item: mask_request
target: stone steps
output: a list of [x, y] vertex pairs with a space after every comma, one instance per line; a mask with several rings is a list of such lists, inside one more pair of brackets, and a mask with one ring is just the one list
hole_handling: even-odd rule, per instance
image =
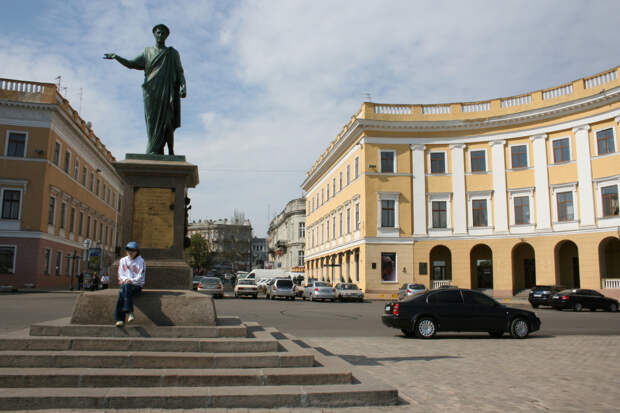
[[91, 368], [129, 368], [142, 369], [183, 368], [187, 369], [196, 368], [206, 369], [225, 368], [235, 369], [252, 368], [285, 367], [313, 367], [315, 358], [310, 354], [292, 354], [284, 352], [226, 353], [153, 352], [119, 352], [75, 351], [71, 350], [63, 351], [28, 351], [6, 350], [0, 352], [0, 367], [38, 367], [45, 368], [49, 367], [60, 368], [78, 367]]
[[119, 328], [112, 325], [71, 325], [73, 324], [59, 325], [49, 324], [35, 324], [30, 327], [30, 336], [53, 336], [76, 337], [131, 337], [204, 338], [227, 337], [247, 337], [246, 327], [242, 325], [234, 326], [175, 326], [165, 327], [134, 324]]
[[163, 338], [105, 337], [92, 338], [86, 337], [51, 337], [5, 338], [0, 338], [0, 351], [15, 350], [42, 351], [42, 350], [57, 351], [73, 350], [78, 351], [140, 351], [163, 352], [188, 352], [227, 353], [274, 352], [278, 351], [279, 347], [276, 339], [236, 338], [191, 338], [185, 339]]
[[12, 388], [41, 387], [45, 388], [66, 387], [176, 387], [241, 386], [296, 385], [310, 385], [351, 384], [352, 376], [350, 371], [342, 368], [315, 367], [297, 368], [232, 369], [124, 369], [102, 368], [21, 368], [0, 368], [0, 388]]

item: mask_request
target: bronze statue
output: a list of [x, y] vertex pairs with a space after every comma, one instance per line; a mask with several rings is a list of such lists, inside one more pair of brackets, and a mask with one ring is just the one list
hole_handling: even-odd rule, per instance
[[141, 54], [132, 60], [125, 59], [113, 53], [106, 53], [103, 59], [114, 59], [123, 65], [131, 69], [144, 70], [145, 80], [142, 86], [148, 140], [146, 154], [164, 154], [164, 146], [168, 146], [169, 155], [174, 155], [173, 145], [174, 131], [181, 123], [180, 98], [186, 98], [186, 83], [179, 53], [172, 47], [166, 47], [165, 41], [170, 33], [169, 28], [163, 24], [158, 24], [151, 29], [157, 43], [152, 47], [146, 47]]

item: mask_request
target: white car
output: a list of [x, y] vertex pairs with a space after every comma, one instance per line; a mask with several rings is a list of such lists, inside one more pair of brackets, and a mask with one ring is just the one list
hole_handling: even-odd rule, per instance
[[251, 296], [256, 299], [258, 294], [258, 289], [255, 281], [250, 279], [242, 279], [237, 282], [234, 288], [234, 293], [235, 297], [246, 296]]

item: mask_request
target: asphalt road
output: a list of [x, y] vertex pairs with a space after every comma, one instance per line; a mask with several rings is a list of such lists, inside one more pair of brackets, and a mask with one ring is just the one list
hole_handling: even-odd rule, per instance
[[[299, 337], [376, 337], [400, 335], [400, 331], [383, 326], [380, 319], [385, 301], [369, 301], [362, 303], [319, 302], [275, 300], [224, 297], [216, 300], [217, 315], [238, 316], [244, 321], [255, 321], [265, 326], [270, 326]], [[77, 293], [22, 293], [18, 293], [0, 293], [0, 333], [23, 329], [34, 323], [70, 316]], [[548, 336], [575, 335], [620, 335], [620, 312], [610, 313], [601, 311], [576, 313], [572, 311], [558, 311], [546, 308], [534, 310], [542, 321], [542, 329], [534, 334]], [[513, 306], [531, 309], [529, 305], [518, 304]]]

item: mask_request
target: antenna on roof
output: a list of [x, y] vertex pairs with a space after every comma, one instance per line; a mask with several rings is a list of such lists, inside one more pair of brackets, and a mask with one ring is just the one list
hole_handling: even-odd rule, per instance
[[370, 92], [364, 92], [363, 95], [364, 96], [366, 100], [364, 101], [371, 102], [372, 102], [372, 97]]
[[60, 92], [61, 86], [61, 75], [60, 75], [55, 78], [55, 79], [57, 82], [57, 87]]

